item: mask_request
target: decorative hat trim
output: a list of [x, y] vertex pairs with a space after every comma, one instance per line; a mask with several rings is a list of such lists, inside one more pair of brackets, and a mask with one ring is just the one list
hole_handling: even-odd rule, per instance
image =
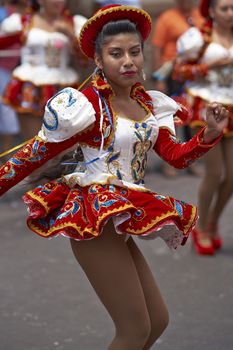
[[79, 41], [80, 47], [84, 54], [90, 58], [94, 58], [95, 46], [94, 42], [98, 34], [102, 29], [105, 24], [111, 21], [115, 21], [124, 19], [128, 19], [138, 25], [137, 28], [141, 34], [144, 41], [148, 38], [151, 28], [152, 20], [149, 14], [145, 11], [141, 9], [131, 6], [115, 5], [111, 5], [102, 8], [98, 11], [85, 23], [80, 32]]

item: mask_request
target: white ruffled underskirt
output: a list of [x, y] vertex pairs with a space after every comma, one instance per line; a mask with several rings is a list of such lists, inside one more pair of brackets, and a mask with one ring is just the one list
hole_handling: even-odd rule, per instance
[[63, 176], [63, 181], [71, 188], [77, 185], [81, 186], [82, 187], [89, 186], [96, 183], [101, 184], [110, 184], [122, 187], [130, 188], [131, 189], [146, 192], [151, 190], [148, 189], [142, 184], [139, 185], [134, 183], [132, 179], [129, 179], [129, 181], [120, 180], [115, 176], [111, 174], [102, 172], [97, 174], [89, 174], [86, 172], [79, 171], [68, 175]]
[[79, 80], [79, 76], [75, 70], [71, 68], [67, 67], [63, 68], [56, 68], [44, 66], [33, 66], [27, 63], [19, 66], [13, 71], [13, 77], [14, 77], [22, 81], [28, 81], [36, 85], [51, 85], [55, 84], [63, 85], [67, 86], [76, 84]]
[[227, 105], [233, 105], [233, 86], [227, 87], [220, 86], [215, 84], [210, 85], [208, 84], [203, 84], [199, 84], [191, 85], [187, 86], [187, 90], [190, 95], [194, 97], [198, 97], [211, 103], [214, 102], [221, 103]]

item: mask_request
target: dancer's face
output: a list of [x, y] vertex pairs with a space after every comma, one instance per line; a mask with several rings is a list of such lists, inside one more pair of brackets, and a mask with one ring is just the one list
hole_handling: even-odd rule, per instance
[[102, 45], [102, 52], [101, 57], [96, 55], [95, 60], [98, 67], [103, 70], [106, 77], [110, 85], [121, 88], [126, 88], [130, 87], [138, 81], [143, 67], [143, 55], [142, 44], [140, 39], [138, 35], [133, 33], [123, 33], [108, 37], [110, 38]]
[[214, 21], [219, 27], [224, 28], [233, 28], [233, 0], [217, 0], [215, 6], [211, 8], [210, 9], [210, 14]]
[[51, 15], [60, 15], [65, 8], [66, 4], [66, 0], [41, 0], [39, 1], [38, 1], [41, 7], [43, 8], [44, 12], [45, 12]]

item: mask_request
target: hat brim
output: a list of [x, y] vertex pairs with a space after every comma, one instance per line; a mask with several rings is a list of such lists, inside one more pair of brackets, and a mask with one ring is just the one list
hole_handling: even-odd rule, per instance
[[106, 8], [105, 10], [99, 11], [85, 23], [80, 32], [79, 41], [80, 48], [84, 54], [90, 58], [94, 58], [95, 52], [95, 41], [98, 34], [102, 29], [105, 24], [111, 21], [115, 21], [120, 20], [127, 19], [133, 22], [137, 25], [137, 28], [141, 34], [144, 41], [147, 39], [150, 33], [152, 20], [149, 14], [145, 11], [136, 7], [126, 6], [119, 5]]
[[209, 12], [210, 0], [201, 0], [200, 5], [200, 12], [202, 16], [206, 18], [207, 17], [209, 17]]

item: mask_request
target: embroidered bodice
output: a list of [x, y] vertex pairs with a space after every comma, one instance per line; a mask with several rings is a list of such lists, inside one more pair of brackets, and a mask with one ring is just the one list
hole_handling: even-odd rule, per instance
[[[218, 60], [228, 57], [232, 57], [232, 64], [224, 67], [208, 69], [208, 73], [204, 76], [199, 76], [193, 81], [188, 82], [186, 85], [191, 95], [200, 97], [210, 102], [216, 102], [233, 105], [233, 46], [228, 49], [219, 44], [220, 43], [210, 42], [198, 62], [201, 64], [205, 64], [206, 62]], [[184, 61], [197, 58], [204, 44], [202, 36], [197, 29], [192, 29], [181, 36], [177, 43], [178, 51], [180, 56], [179, 60]]]
[[158, 135], [158, 122], [153, 114], [149, 114], [143, 121], [137, 121], [118, 116], [116, 117], [117, 119], [114, 137], [110, 146], [103, 153], [97, 161], [92, 161], [98, 158], [99, 154], [99, 149], [93, 148], [86, 145], [81, 145], [82, 151], [84, 155], [84, 161], [87, 163], [85, 173], [75, 173], [65, 177], [70, 185], [78, 183], [84, 186], [88, 184], [96, 182], [101, 183], [111, 183], [126, 184], [130, 186], [138, 185], [143, 186], [148, 152], [153, 147]]

